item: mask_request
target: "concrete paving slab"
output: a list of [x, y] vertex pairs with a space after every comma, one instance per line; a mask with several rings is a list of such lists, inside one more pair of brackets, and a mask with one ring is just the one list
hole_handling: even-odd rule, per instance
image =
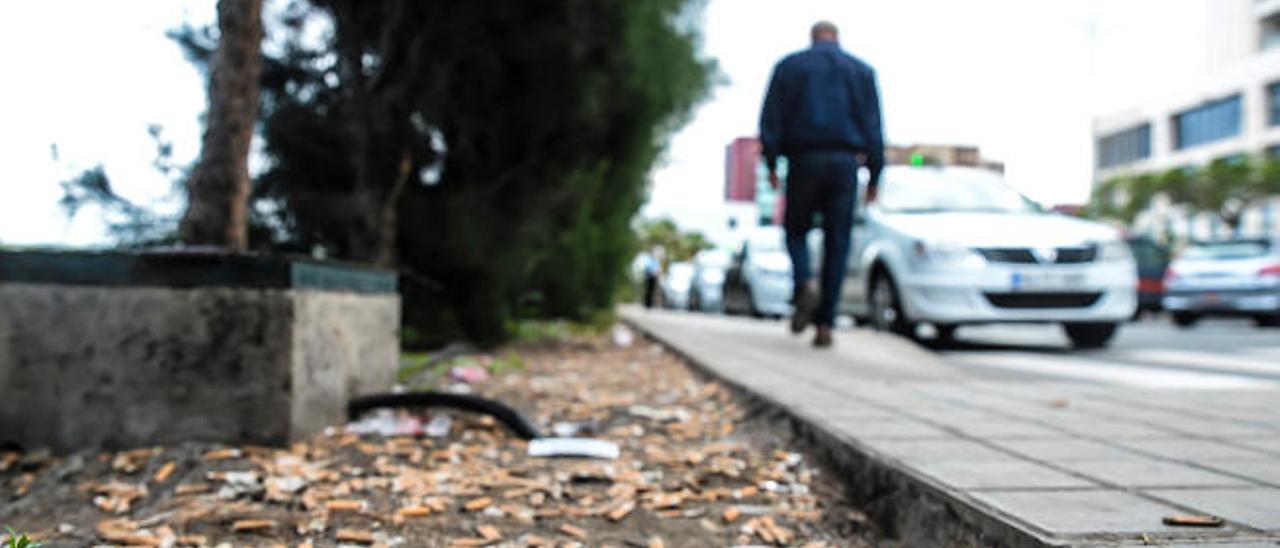
[[1043, 490], [1039, 491], [982, 491], [971, 493], [974, 497], [1012, 516], [1055, 535], [1078, 535], [1101, 532], [1127, 534], [1154, 533], [1169, 533], [1177, 531], [1161, 523], [1163, 516], [1180, 513], [1176, 508], [1121, 491], [1105, 490], [1071, 491]]
[[1256, 483], [1268, 484], [1273, 487], [1280, 487], [1280, 460], [1274, 459], [1265, 459], [1261, 460], [1215, 460], [1204, 464], [1206, 466], [1229, 473], [1248, 478]]
[[1098, 438], [1139, 440], [1148, 439], [1165, 439], [1179, 437], [1178, 433], [1165, 429], [1161, 429], [1148, 425], [1105, 418], [1095, 418], [1085, 421], [1052, 421], [1048, 423], [1079, 436]]
[[1267, 456], [1263, 451], [1255, 450], [1206, 440], [1183, 439], [1145, 440], [1117, 440], [1117, 444], [1166, 458], [1186, 460], [1213, 460], [1217, 459], [1244, 460], [1263, 458]]
[[1249, 481], [1181, 464], [1133, 456], [1124, 460], [1107, 461], [1099, 460], [1090, 460], [1070, 462], [1062, 465], [1073, 471], [1101, 481], [1130, 488], [1209, 486], [1257, 486]]
[[973, 441], [959, 439], [943, 440], [898, 440], [870, 439], [863, 441], [875, 451], [905, 462], [960, 460], [968, 462], [989, 461], [1007, 461], [1010, 455]]
[[1259, 425], [1235, 420], [1181, 419], [1170, 420], [1170, 428], [1193, 436], [1211, 435], [1217, 437], [1240, 437], [1245, 438], [1264, 437], [1272, 435], [1275, 431]]
[[1099, 484], [1038, 464], [1015, 458], [1007, 458], [1003, 460], [929, 460], [911, 461], [911, 467], [945, 484], [967, 490], [1060, 488], [1064, 489], [1101, 488]]
[[996, 417], [983, 421], [956, 425], [957, 429], [965, 435], [993, 440], [1008, 439], [1047, 438], [1059, 438], [1063, 435], [1061, 431], [1029, 423]]
[[1244, 440], [1239, 440], [1234, 443], [1265, 452], [1275, 456], [1280, 456], [1280, 436], [1273, 438], [1255, 438]]
[[1134, 457], [1137, 454], [1132, 451], [1104, 443], [1090, 440], [1065, 438], [1060, 437], [1053, 439], [999, 440], [994, 443], [1000, 446], [1035, 459], [1061, 463], [1086, 460], [1122, 460]]
[[917, 420], [899, 418], [884, 420], [865, 420], [859, 417], [833, 417], [828, 420], [843, 431], [860, 439], [949, 439], [955, 437], [954, 433]]
[[1219, 516], [1227, 520], [1270, 532], [1280, 532], [1280, 489], [1261, 488], [1259, 489], [1198, 489], [1176, 490], [1151, 490], [1147, 492], [1169, 502], [1195, 508], [1206, 513]]

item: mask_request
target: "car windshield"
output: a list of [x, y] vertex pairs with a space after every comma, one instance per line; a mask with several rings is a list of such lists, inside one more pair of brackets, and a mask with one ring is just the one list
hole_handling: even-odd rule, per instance
[[1198, 260], [1222, 260], [1256, 258], [1266, 255], [1269, 251], [1269, 243], [1264, 241], [1233, 241], [1231, 242], [1223, 242], [1199, 244], [1188, 247], [1183, 254], [1183, 258]]
[[692, 278], [694, 271], [693, 265], [689, 263], [675, 263], [670, 265], [667, 275], [671, 280], [680, 280]]
[[977, 212], [1008, 213], [1033, 213], [1043, 211], [1040, 207], [1007, 185], [998, 175], [974, 170], [915, 168], [887, 170], [878, 200], [879, 207], [884, 211], [896, 213]]
[[697, 265], [703, 268], [718, 269], [723, 269], [728, 267], [731, 261], [729, 254], [721, 250], [705, 251], [697, 257]]

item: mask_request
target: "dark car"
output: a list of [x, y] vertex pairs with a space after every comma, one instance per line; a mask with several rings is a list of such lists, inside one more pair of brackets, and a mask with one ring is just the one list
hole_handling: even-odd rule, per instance
[[1170, 250], [1147, 236], [1132, 236], [1126, 238], [1136, 262], [1138, 274], [1138, 316], [1145, 312], [1157, 312], [1162, 310], [1162, 299], [1164, 295], [1164, 276], [1171, 258]]

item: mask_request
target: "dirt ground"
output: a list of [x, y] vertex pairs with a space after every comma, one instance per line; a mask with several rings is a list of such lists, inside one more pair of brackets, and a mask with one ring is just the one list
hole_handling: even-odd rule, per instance
[[488, 417], [435, 409], [381, 417], [415, 433], [425, 424], [428, 435], [354, 435], [342, 426], [288, 448], [230, 447], [196, 444], [54, 458], [38, 453], [0, 453], [0, 522], [52, 546], [127, 545], [158, 546], [361, 546], [578, 546], [688, 547], [751, 545], [798, 546], [870, 546], [877, 538], [862, 514], [844, 503], [836, 480], [796, 449], [777, 422], [748, 412], [727, 388], [701, 379], [676, 357], [642, 338], [622, 347], [608, 334], [518, 346], [493, 356], [479, 355], [453, 361], [462, 368], [428, 367], [412, 377], [411, 384], [466, 391], [507, 402], [528, 415], [543, 432], [557, 431], [616, 442], [622, 452], [616, 460], [527, 457], [527, 445]]

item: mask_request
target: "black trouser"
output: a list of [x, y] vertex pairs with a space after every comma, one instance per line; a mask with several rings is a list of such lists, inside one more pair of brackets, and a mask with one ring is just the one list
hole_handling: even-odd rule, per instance
[[854, 206], [856, 201], [857, 175], [860, 162], [853, 152], [815, 152], [795, 155], [789, 158], [789, 170], [787, 181], [784, 224], [788, 251], [792, 262], [795, 292], [798, 296], [801, 287], [811, 278], [810, 257], [805, 235], [813, 228], [815, 216], [820, 215], [823, 234], [823, 259], [820, 279], [821, 299], [815, 322], [819, 326], [833, 326], [844, 278], [850, 245]]
[[644, 288], [643, 303], [646, 308], [653, 308], [655, 303], [655, 298], [657, 286], [657, 276], [650, 274], [646, 274], [644, 281]]

